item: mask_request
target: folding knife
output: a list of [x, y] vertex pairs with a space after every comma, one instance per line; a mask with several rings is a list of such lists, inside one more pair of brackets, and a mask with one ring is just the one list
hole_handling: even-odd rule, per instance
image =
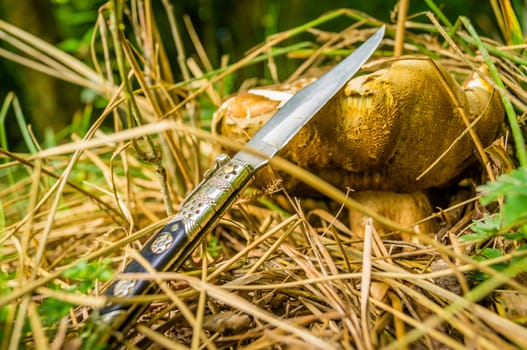
[[[327, 103], [362, 66], [376, 50], [384, 35], [384, 25], [355, 51], [326, 74], [294, 95], [263, 127], [247, 144], [246, 150], [239, 151], [232, 159], [225, 155], [218, 156], [214, 167], [206, 172], [202, 181], [182, 202], [180, 210], [167, 225], [158, 232], [145, 244], [140, 253], [157, 271], [175, 270], [179, 268], [200, 242], [205, 234], [216, 224], [238, 195], [251, 181], [256, 171], [266, 165], [271, 158], [290, 141], [305, 124]], [[126, 267], [122, 278], [113, 282], [106, 292], [106, 296], [125, 298], [149, 293], [152, 287], [152, 281], [126, 279], [126, 273], [144, 273], [148, 271], [134, 259]], [[102, 321], [116, 330], [123, 330], [123, 325], [130, 322], [131, 317], [137, 316], [139, 305], [114, 303], [98, 311]]]

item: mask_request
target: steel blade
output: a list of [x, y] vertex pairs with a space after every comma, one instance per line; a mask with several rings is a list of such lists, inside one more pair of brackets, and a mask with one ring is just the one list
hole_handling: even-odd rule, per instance
[[320, 78], [297, 93], [255, 134], [247, 144], [247, 148], [255, 151], [255, 153], [243, 150], [236, 154], [235, 158], [249, 163], [256, 169], [261, 167], [290, 141], [298, 132], [353, 76], [371, 56], [376, 50], [384, 35], [385, 28], [383, 25], [380, 29], [351, 54]]

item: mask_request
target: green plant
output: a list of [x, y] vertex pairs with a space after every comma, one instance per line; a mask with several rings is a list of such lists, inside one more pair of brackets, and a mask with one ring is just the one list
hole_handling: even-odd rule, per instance
[[487, 183], [479, 188], [483, 195], [480, 202], [485, 205], [498, 201], [503, 197], [503, 204], [501, 212], [501, 219], [502, 229], [511, 229], [516, 227], [525, 232], [527, 221], [527, 167], [521, 167], [508, 174], [501, 175], [496, 181]]
[[485, 214], [482, 220], [474, 222], [471, 227], [472, 233], [462, 237], [463, 241], [486, 239], [501, 235], [508, 239], [515, 240], [523, 239], [527, 238], [527, 167], [520, 167], [507, 174], [499, 176], [495, 181], [486, 183], [477, 189], [482, 193], [480, 200], [481, 204], [486, 206], [494, 202], [500, 203], [501, 210], [497, 213], [492, 215]]
[[[70, 293], [80, 293], [87, 294], [94, 287], [96, 280], [107, 281], [112, 278], [113, 272], [109, 267], [110, 260], [97, 261], [89, 263], [85, 260], [81, 260], [77, 264], [64, 271], [63, 276], [75, 283], [68, 288], [66, 288], [54, 283], [50, 283], [49, 287], [54, 290], [64, 291]], [[56, 322], [67, 315], [73, 305], [66, 301], [51, 297], [44, 300], [41, 305], [39, 311], [45, 324], [50, 325]]]
[[[0, 346], [4, 348], [3, 344], [7, 338], [6, 336], [9, 332], [10, 327], [8, 327], [12, 321], [13, 315], [13, 309], [10, 304], [0, 307]], [[6, 295], [10, 293], [12, 289], [8, 284], [14, 277], [6, 272], [0, 271], [0, 296]]]
[[[527, 168], [521, 167], [508, 174], [501, 175], [494, 181], [478, 187], [482, 194], [480, 200], [481, 204], [486, 205], [496, 202], [501, 204], [499, 212], [492, 215], [485, 214], [482, 220], [474, 222], [470, 228], [473, 233], [462, 236], [461, 241], [476, 241], [485, 242], [496, 237], [501, 237], [508, 241], [514, 241], [517, 253], [527, 248], [525, 241], [527, 234]], [[500, 247], [484, 247], [476, 249], [472, 258], [478, 262], [490, 261], [494, 259], [499, 259], [503, 257], [504, 253]], [[506, 261], [501, 261], [490, 266], [497, 271], [502, 271], [518, 262], [518, 258], [514, 257]], [[488, 275], [477, 270], [472, 276], [473, 282], [477, 283], [487, 279]]]
[[[70, 282], [70, 286], [66, 287], [54, 282], [48, 283], [48, 290], [79, 294], [88, 294], [95, 284], [96, 280], [106, 281], [112, 278], [113, 272], [109, 267], [110, 260], [96, 261], [89, 263], [85, 260], [80, 260], [77, 264], [65, 270], [62, 275], [66, 282]], [[1, 348], [6, 348], [7, 343], [12, 344], [18, 344], [19, 347], [24, 348], [29, 346], [21, 342], [18, 337], [22, 334], [34, 333], [38, 333], [38, 330], [33, 328], [35, 323], [29, 320], [31, 317], [27, 307], [23, 306], [23, 300], [19, 305], [11, 304], [5, 304], [0, 307], [0, 344]], [[74, 304], [59, 298], [51, 297], [47, 297], [42, 302], [38, 308], [38, 313], [44, 326], [49, 327], [57, 322], [69, 313]], [[10, 283], [18, 278], [17, 273], [7, 273], [0, 270], [0, 297], [6, 296], [13, 292]], [[23, 324], [21, 328], [22, 332], [15, 332], [15, 321], [20, 319], [16, 316], [22, 312], [28, 314], [23, 317]]]
[[211, 237], [207, 246], [207, 251], [213, 258], [217, 258], [221, 252], [221, 248], [222, 249], [219, 241], [218, 238], [213, 236], [214, 237]]

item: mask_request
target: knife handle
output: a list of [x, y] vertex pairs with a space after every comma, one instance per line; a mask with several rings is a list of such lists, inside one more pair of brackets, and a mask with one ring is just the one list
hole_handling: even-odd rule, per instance
[[[243, 161], [231, 158], [223, 154], [217, 157], [215, 166], [206, 172], [202, 181], [181, 203], [180, 212], [147, 242], [140, 253], [157, 271], [166, 271], [170, 269], [178, 269], [201, 241], [205, 233], [217, 223], [222, 215], [230, 206], [242, 189], [246, 187], [252, 178], [254, 173], [253, 166]], [[153, 285], [151, 280], [132, 280], [123, 278], [113, 282], [106, 292], [106, 296], [124, 298], [132, 296], [147, 294]], [[133, 308], [131, 304], [114, 304], [101, 309], [99, 313], [104, 321], [119, 328], [130, 315]], [[132, 260], [125, 269], [123, 273], [143, 273], [148, 272], [136, 260]]]

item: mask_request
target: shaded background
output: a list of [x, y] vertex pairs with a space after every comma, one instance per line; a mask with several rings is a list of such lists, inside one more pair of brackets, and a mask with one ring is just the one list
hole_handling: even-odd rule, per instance
[[[344, 7], [357, 9], [384, 21], [389, 21], [397, 1], [393, 0], [360, 1], [344, 0], [321, 1], [314, 0], [173, 0], [175, 14], [189, 55], [193, 54], [192, 44], [186, 35], [182, 18], [183, 14], [189, 15], [202, 41], [214, 67], [218, 67], [222, 55], [228, 54], [231, 62], [235, 62], [248, 50], [263, 41], [268, 35], [300, 25], [331, 10]], [[0, 18], [57, 45], [64, 50], [89, 63], [89, 43], [98, 8], [106, 2], [101, 0], [15, 0], [0, 2]], [[86, 100], [81, 89], [7, 61], [0, 58], [0, 103], [9, 91], [14, 91], [20, 100], [26, 118], [31, 123], [38, 138], [42, 140], [46, 128], [57, 132], [69, 126], [75, 113], [79, 111]], [[436, 2], [453, 22], [460, 14], [469, 17], [486, 36], [496, 37], [497, 30], [489, 1], [476, 0], [446, 0]], [[24, 150], [14, 116], [11, 111], [6, 120], [10, 149]], [[160, 0], [153, 0], [154, 12], [161, 32], [169, 33], [168, 22]], [[264, 76], [265, 68], [261, 65], [247, 68], [236, 79], [234, 89], [247, 77]], [[323, 29], [338, 31], [350, 25], [351, 19], [341, 18], [326, 25]], [[429, 10], [424, 1], [410, 1], [409, 15]], [[168, 53], [177, 57], [171, 40], [166, 40]], [[299, 62], [293, 61], [286, 71], [292, 71]], [[426, 17], [422, 15], [413, 20], [427, 21]], [[174, 73], [178, 71], [174, 58]]]

